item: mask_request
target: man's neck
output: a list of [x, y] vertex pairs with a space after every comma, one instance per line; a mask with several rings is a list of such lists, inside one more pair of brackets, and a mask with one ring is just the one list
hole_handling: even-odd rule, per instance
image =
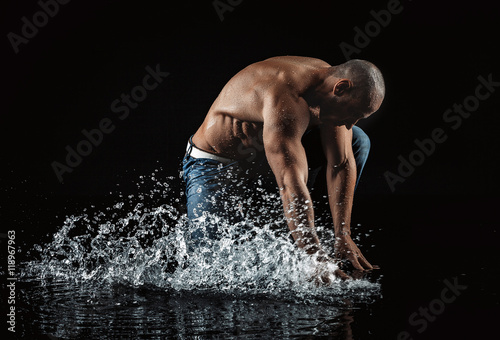
[[319, 71], [319, 76], [317, 80], [311, 85], [304, 95], [304, 99], [307, 101], [310, 106], [323, 106], [326, 100], [329, 100], [331, 92], [333, 89], [337, 80], [331, 75], [332, 70], [330, 68], [326, 68]]

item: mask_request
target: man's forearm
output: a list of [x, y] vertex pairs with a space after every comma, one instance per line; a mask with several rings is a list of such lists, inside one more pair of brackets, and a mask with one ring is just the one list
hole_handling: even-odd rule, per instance
[[315, 230], [314, 221], [314, 212], [311, 198], [309, 192], [305, 183], [296, 183], [293, 185], [285, 185], [280, 191], [287, 223], [294, 239], [299, 248], [304, 248], [305, 251], [310, 254], [316, 253], [320, 248], [320, 243]]
[[333, 217], [335, 238], [335, 256], [337, 260], [348, 260], [356, 270], [374, 269], [374, 268], [366, 259], [351, 238], [351, 231], [350, 227], [352, 207], [356, 177], [356, 168], [354, 158], [352, 161], [327, 170], [327, 178], [329, 197], [329, 201]]
[[342, 233], [350, 234], [351, 215], [356, 178], [356, 168], [354, 160], [349, 161], [349, 160], [335, 167], [331, 166], [328, 166], [327, 171], [327, 180], [329, 203], [332, 215], [335, 235], [338, 236]]

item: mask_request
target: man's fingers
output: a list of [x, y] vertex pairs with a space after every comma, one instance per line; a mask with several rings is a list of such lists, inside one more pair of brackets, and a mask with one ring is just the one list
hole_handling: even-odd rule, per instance
[[354, 269], [363, 271], [364, 270], [368, 270], [379, 269], [379, 266], [374, 266], [369, 263], [355, 244], [352, 244], [350, 249], [348, 248], [342, 248], [338, 247], [336, 250], [335, 259], [338, 266], [342, 269], [342, 259], [346, 259], [350, 262]]
[[362, 279], [366, 276], [367, 272], [363, 270], [353, 270], [351, 274], [350, 274], [353, 279]]
[[340, 269], [336, 269], [334, 273], [336, 277], [337, 277], [344, 281], [351, 278], [350, 277], [350, 276], [345, 273]]
[[358, 260], [356, 256], [355, 255], [351, 255], [349, 259], [354, 268], [360, 270], [364, 270], [363, 265], [362, 267]]
[[366, 269], [370, 269], [368, 270], [374, 269], [372, 265], [366, 260], [362, 254], [360, 254], [359, 259], [359, 263]]
[[333, 281], [333, 276], [344, 281], [352, 278], [340, 269], [338, 267], [333, 273], [330, 271], [324, 269], [326, 268], [316, 268], [315, 272], [311, 278], [309, 280], [314, 282], [314, 284], [318, 287], [324, 286], [328, 286], [332, 285]]

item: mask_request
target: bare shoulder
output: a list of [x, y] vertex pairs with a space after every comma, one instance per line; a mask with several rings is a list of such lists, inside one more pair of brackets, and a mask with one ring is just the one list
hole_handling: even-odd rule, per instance
[[251, 78], [260, 77], [267, 75], [285, 74], [292, 73], [310, 72], [315, 69], [330, 67], [331, 65], [320, 59], [310, 57], [294, 56], [277, 56], [253, 63], [244, 68], [233, 77], [233, 80], [239, 80], [239, 78]]
[[308, 106], [304, 99], [290, 92], [284, 91], [280, 91], [271, 96], [269, 96], [265, 103], [263, 113], [263, 119], [264, 127], [275, 131], [280, 134], [301, 138], [308, 126], [310, 121], [310, 115]]
[[285, 64], [306, 66], [321, 67], [327, 67], [332, 66], [324, 61], [320, 59], [316, 58], [299, 56], [275, 56], [277, 57], [272, 57], [264, 60], [260, 63]]

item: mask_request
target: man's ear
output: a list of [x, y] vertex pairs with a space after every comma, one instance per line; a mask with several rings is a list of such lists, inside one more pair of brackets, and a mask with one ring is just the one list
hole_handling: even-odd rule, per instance
[[340, 79], [335, 85], [333, 89], [333, 93], [337, 96], [341, 96], [351, 87], [351, 83], [349, 80], [345, 79]]

